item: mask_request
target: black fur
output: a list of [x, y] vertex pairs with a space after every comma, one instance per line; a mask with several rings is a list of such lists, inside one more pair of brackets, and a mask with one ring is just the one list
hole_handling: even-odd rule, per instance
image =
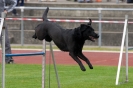
[[49, 42], [53, 41], [57, 46], [60, 50], [64, 51], [69, 52], [69, 54], [79, 65], [82, 71], [85, 71], [86, 70], [81, 61], [80, 60], [80, 59], [84, 61], [89, 65], [90, 69], [93, 69], [93, 67], [88, 59], [83, 55], [82, 50], [83, 46], [85, 42], [85, 40], [88, 40], [95, 41], [93, 40], [99, 38], [98, 34], [95, 33], [93, 28], [91, 26], [91, 19], [90, 22], [87, 24], [82, 24], [78, 27], [74, 29], [64, 29], [57, 24], [53, 22], [48, 21], [47, 18], [47, 14], [49, 9], [48, 6], [43, 15], [43, 22], [36, 27], [35, 30], [35, 35], [34, 33], [33, 38], [39, 38], [37, 39], [42, 40], [44, 39]]

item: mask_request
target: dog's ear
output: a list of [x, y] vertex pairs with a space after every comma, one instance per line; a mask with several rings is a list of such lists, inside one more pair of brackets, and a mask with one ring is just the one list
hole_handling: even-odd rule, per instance
[[86, 25], [91, 25], [92, 21], [93, 20], [89, 19], [89, 23]]
[[87, 26], [86, 24], [81, 24], [80, 28], [81, 32], [85, 31], [85, 30]]
[[75, 29], [74, 36], [73, 36], [77, 41], [82, 38], [82, 36], [81, 32], [80, 27], [76, 28]]
[[43, 21], [47, 21], [47, 14], [49, 10], [49, 8], [48, 6], [44, 12], [44, 13], [42, 17]]

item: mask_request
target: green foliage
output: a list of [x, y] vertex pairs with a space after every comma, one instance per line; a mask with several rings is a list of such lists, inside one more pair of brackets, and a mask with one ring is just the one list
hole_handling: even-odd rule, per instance
[[[93, 70], [89, 69], [90, 68], [86, 66], [86, 71], [84, 72], [80, 70], [79, 66], [75, 65], [57, 65], [58, 73], [60, 81], [60, 84], [61, 88], [132, 88], [133, 78], [132, 72], [133, 73], [132, 67], [129, 67], [129, 82], [127, 83], [116, 86], [115, 83], [117, 68], [118, 67], [110, 66], [94, 66], [94, 68]], [[42, 74], [42, 66], [40, 65], [33, 65], [15, 64], [8, 64], [10, 65], [6, 65], [6, 88], [41, 88]], [[50, 77], [50, 88], [58, 88], [57, 84], [56, 77], [53, 65], [47, 65], [46, 68], [46, 88], [49, 88], [49, 79]], [[49, 67], [50, 69], [50, 73], [49, 72]], [[1, 71], [0, 69], [0, 73], [1, 75]], [[49, 77], [49, 74], [51, 75]], [[0, 66], [1, 68], [1, 64]], [[0, 80], [1, 82], [1, 78]], [[0, 87], [1, 88], [1, 84]]]

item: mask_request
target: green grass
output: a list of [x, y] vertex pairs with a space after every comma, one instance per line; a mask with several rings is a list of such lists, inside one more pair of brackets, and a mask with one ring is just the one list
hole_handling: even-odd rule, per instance
[[[83, 72], [80, 70], [79, 66], [75, 65], [57, 65], [58, 73], [60, 81], [61, 87], [62, 88], [132, 88], [133, 86], [133, 74], [132, 76], [133, 71], [133, 67], [129, 67], [129, 82], [127, 83], [116, 86], [115, 84], [115, 80], [116, 76], [117, 67], [111, 66], [94, 66], [94, 68], [95, 69], [91, 70], [86, 66], [87, 71]], [[42, 69], [41, 65], [30, 65], [16, 64], [12, 64], [10, 65], [6, 65], [6, 88], [41, 88], [41, 69]], [[53, 66], [50, 66], [50, 76], [51, 88], [58, 88], [55, 74]], [[49, 75], [48, 70], [49, 66], [46, 66], [46, 88], [48, 88], [48, 83]], [[1, 64], [0, 66], [1, 68]], [[1, 82], [1, 78], [0, 80]], [[0, 86], [1, 88], [1, 84]]]

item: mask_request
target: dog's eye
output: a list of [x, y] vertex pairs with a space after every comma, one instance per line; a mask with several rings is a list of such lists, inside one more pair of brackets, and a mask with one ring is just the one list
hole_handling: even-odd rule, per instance
[[90, 31], [94, 31], [94, 29], [92, 28], [90, 28]]

